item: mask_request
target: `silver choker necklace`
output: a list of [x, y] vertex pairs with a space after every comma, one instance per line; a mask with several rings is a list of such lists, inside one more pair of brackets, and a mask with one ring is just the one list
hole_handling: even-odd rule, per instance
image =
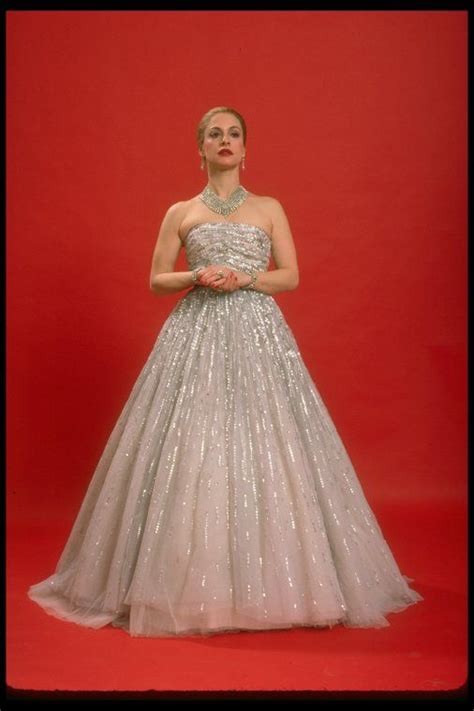
[[227, 199], [220, 199], [208, 184], [199, 196], [202, 201], [213, 211], [219, 214], [226, 216], [237, 209], [245, 200], [248, 195], [248, 191], [243, 186], [239, 185], [231, 194]]

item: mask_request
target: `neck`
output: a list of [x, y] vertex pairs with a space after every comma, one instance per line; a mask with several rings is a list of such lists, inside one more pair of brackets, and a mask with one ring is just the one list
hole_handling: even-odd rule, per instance
[[238, 170], [220, 171], [216, 173], [208, 172], [208, 185], [216, 194], [221, 199], [227, 199], [240, 184], [239, 178], [239, 174]]

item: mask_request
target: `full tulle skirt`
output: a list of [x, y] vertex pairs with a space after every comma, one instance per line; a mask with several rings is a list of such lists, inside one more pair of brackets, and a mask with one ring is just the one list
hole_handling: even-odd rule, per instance
[[180, 300], [166, 320], [118, 418], [93, 475], [54, 573], [28, 589], [29, 597], [58, 618], [96, 629], [110, 624], [136, 636], [167, 636], [309, 626], [388, 627], [387, 613], [403, 610], [424, 598], [407, 584], [414, 579], [402, 575], [364, 494], [354, 468], [276, 301], [263, 292], [240, 290], [225, 295], [197, 287]]

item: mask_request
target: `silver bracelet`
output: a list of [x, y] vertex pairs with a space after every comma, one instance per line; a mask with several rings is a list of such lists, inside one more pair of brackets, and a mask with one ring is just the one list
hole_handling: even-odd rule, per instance
[[241, 289], [255, 289], [255, 284], [258, 274], [259, 273], [255, 270], [250, 271], [242, 270], [242, 271], [252, 277], [250, 283], [247, 285], [241, 287]]
[[192, 270], [192, 279], [193, 283], [197, 283], [199, 272], [203, 270], [205, 268], [201, 266]]

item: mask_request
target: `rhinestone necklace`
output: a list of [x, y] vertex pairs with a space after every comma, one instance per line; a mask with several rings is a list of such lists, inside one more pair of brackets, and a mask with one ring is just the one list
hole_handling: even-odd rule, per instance
[[220, 199], [208, 184], [199, 196], [202, 201], [213, 211], [219, 214], [226, 216], [237, 209], [245, 200], [248, 195], [248, 191], [243, 186], [239, 185], [231, 194], [227, 199]]

